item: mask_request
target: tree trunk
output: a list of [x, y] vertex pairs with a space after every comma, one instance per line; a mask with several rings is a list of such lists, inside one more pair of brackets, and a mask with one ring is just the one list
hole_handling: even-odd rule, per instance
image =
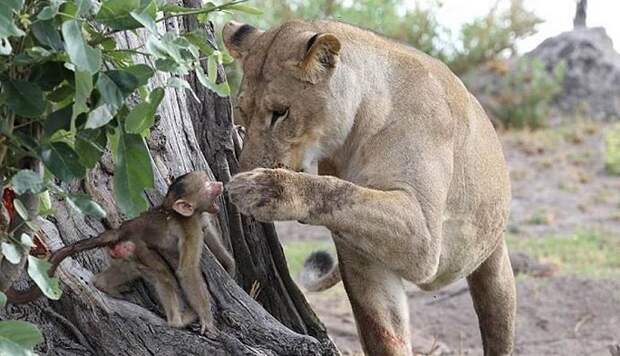
[[[241, 215], [224, 196], [218, 218], [224, 239], [232, 248], [237, 266], [236, 281], [231, 279], [207, 251], [203, 254], [202, 269], [211, 293], [217, 330], [200, 336], [196, 324], [186, 331], [167, 327], [151, 288], [142, 282], [136, 282], [126, 300], [115, 299], [97, 290], [90, 282], [92, 275], [108, 265], [108, 257], [100, 250], [87, 252], [64, 261], [56, 274], [61, 278], [64, 294], [58, 302], [43, 298], [27, 305], [9, 305], [0, 314], [0, 318], [23, 319], [40, 325], [46, 340], [36, 351], [49, 355], [284, 355], [334, 355], [338, 353], [323, 327], [290, 277], [282, 250], [272, 224], [263, 224]], [[229, 98], [221, 98], [200, 86], [194, 78], [188, 78], [201, 102], [196, 101], [184, 91], [169, 88], [159, 110], [159, 116], [148, 142], [153, 160], [156, 189], [146, 194], [152, 204], [160, 203], [170, 178], [193, 170], [208, 170], [216, 179], [226, 183], [238, 170], [237, 154], [241, 145], [232, 124]], [[66, 244], [95, 235], [105, 229], [101, 222], [75, 215], [63, 201], [53, 201], [56, 217], [42, 222], [41, 235], [52, 251]], [[122, 220], [115, 206], [111, 187], [112, 173], [110, 156], [105, 154], [100, 164], [90, 173], [84, 182], [65, 186], [72, 191], [87, 190], [107, 211], [106, 226], [117, 226]], [[181, 20], [173, 19], [164, 24], [169, 32], [194, 28], [199, 25], [192, 19]], [[118, 43], [134, 48], [144, 41], [142, 37], [127, 33], [117, 37]], [[160, 86], [165, 82], [166, 76], [160, 74], [155, 80]], [[30, 283], [23, 278], [17, 287], [23, 288]], [[198, 5], [198, 0], [185, 0], [186, 5]], [[213, 43], [213, 27], [207, 29]], [[224, 75], [221, 67], [218, 74]]]
[[577, 2], [575, 15], [573, 20], [574, 26], [575, 29], [580, 28], [586, 27], [587, 5], [587, 0], [578, 0]]

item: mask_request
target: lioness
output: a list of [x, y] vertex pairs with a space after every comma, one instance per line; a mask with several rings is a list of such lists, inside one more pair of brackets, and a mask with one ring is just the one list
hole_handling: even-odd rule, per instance
[[[515, 283], [503, 234], [509, 213], [510, 187], [508, 172], [497, 135], [480, 105], [459, 80], [444, 64], [416, 50], [347, 24], [324, 21], [309, 23], [294, 20], [265, 32], [245, 24], [230, 22], [223, 29], [224, 42], [232, 55], [242, 61], [244, 75], [238, 100], [238, 114], [247, 129], [247, 136], [240, 158], [241, 172], [227, 185], [232, 200], [242, 212], [263, 221], [296, 220], [329, 228], [336, 245], [340, 271], [355, 317], [363, 348], [367, 355], [411, 355], [408, 306], [402, 279], [413, 282], [424, 290], [434, 290], [466, 276], [480, 324], [485, 355], [512, 354], [516, 303]], [[319, 177], [301, 172], [313, 161], [319, 161]]]

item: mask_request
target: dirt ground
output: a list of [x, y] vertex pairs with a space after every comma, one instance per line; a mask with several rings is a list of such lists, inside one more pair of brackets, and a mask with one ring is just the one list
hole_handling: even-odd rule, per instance
[[[607, 175], [604, 170], [602, 137], [607, 126], [586, 123], [535, 132], [512, 132], [500, 134], [510, 168], [513, 187], [512, 213], [509, 228], [510, 234], [519, 238], [541, 238], [552, 235], [569, 234], [584, 228], [604, 231], [620, 241], [620, 178]], [[547, 278], [518, 277], [517, 281], [518, 295], [518, 307], [516, 355], [594, 355], [609, 356], [608, 345], [620, 343], [620, 277], [603, 278], [561, 274]], [[482, 355], [480, 336], [470, 296], [466, 292], [450, 298], [445, 297], [465, 287], [463, 280], [445, 289], [431, 293], [421, 291], [412, 285], [408, 289], [413, 348], [420, 355]], [[350, 307], [341, 284], [331, 290], [321, 293], [308, 294], [308, 299], [326, 325], [331, 336], [345, 355], [362, 355]], [[331, 240], [327, 229], [287, 222], [276, 225], [283, 244], [304, 240], [321, 241]]]

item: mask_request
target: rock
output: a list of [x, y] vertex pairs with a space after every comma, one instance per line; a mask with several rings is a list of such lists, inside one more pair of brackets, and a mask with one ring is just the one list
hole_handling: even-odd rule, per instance
[[595, 28], [578, 28], [547, 39], [525, 56], [532, 58], [537, 58], [545, 64], [548, 70], [552, 70], [555, 66], [563, 61], [566, 63], [566, 69], [562, 92], [556, 97], [554, 106], [566, 114], [582, 114], [597, 120], [620, 120], [620, 54], [614, 50], [613, 42], [602, 27]]

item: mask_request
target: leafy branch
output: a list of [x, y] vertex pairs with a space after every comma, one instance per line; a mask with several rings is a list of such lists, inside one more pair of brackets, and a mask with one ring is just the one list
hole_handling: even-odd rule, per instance
[[[120, 211], [128, 217], [136, 216], [149, 207], [143, 192], [153, 187], [154, 182], [150, 155], [145, 141], [155, 121], [155, 115], [165, 96], [166, 88], [192, 89], [183, 77], [194, 72], [201, 83], [223, 97], [230, 94], [228, 82], [217, 77], [217, 65], [233, 61], [231, 57], [211, 46], [204, 31], [181, 34], [162, 32], [157, 23], [181, 16], [195, 16], [202, 22], [207, 21], [209, 14], [219, 11], [239, 11], [256, 14], [258, 10], [243, 4], [247, 0], [236, 0], [218, 5], [207, 3], [200, 8], [187, 8], [157, 0], [3, 0], [0, 4], [0, 193], [3, 199], [0, 205], [0, 266], [15, 265], [27, 260], [27, 270], [30, 277], [49, 298], [56, 299], [60, 297], [59, 281], [47, 275], [48, 264], [45, 260], [30, 255], [38, 229], [37, 219], [55, 214], [50, 202], [50, 196], [63, 200], [75, 211], [99, 219], [105, 217], [105, 211], [87, 195], [70, 191], [66, 183], [82, 179], [96, 166], [106, 149], [111, 150], [114, 167], [113, 188]], [[41, 339], [37, 329], [9, 321], [0, 321], [0, 354], [32, 354], [32, 349]], [[126, 49], [118, 47], [114, 35], [127, 31], [143, 31], [148, 37], [143, 47]], [[156, 73], [166, 73], [169, 78], [164, 86], [155, 86], [152, 80]], [[23, 343], [6, 331], [11, 327], [27, 335], [29, 342]], [[0, 290], [0, 307], [7, 300]], [[207, 62], [206, 73], [201, 64], [202, 60]]]

